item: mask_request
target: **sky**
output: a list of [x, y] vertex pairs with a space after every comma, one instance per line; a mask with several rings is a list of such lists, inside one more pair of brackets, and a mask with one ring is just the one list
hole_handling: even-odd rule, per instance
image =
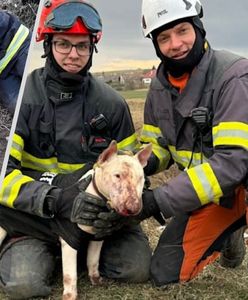
[[[141, 28], [141, 6], [142, 0], [89, 0], [97, 9], [102, 19], [103, 25], [103, 36], [97, 47], [99, 52], [94, 54], [93, 66], [91, 70], [93, 72], [128, 69], [147, 68], [152, 68], [153, 65], [157, 66], [159, 62], [154, 50], [151, 40], [144, 38]], [[204, 11], [204, 16], [202, 20], [207, 33], [207, 38], [213, 48], [218, 49], [226, 49], [248, 57], [247, 27], [248, 23], [247, 19], [248, 5], [248, 0], [239, 0], [235, 1], [229, 0], [201, 0]], [[41, 66], [44, 62], [40, 58], [42, 51], [42, 42], [38, 45], [34, 41], [33, 46], [33, 53], [31, 63], [31, 69]]]

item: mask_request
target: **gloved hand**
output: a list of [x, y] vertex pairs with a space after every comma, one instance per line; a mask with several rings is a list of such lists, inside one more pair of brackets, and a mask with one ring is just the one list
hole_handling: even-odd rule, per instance
[[156, 201], [152, 190], [148, 189], [145, 189], [142, 196], [143, 206], [142, 210], [141, 211], [137, 216], [131, 217], [130, 218], [132, 223], [138, 223], [144, 220], [153, 216], [158, 222], [161, 225], [165, 225], [165, 220], [162, 215], [160, 211], [159, 207]]
[[154, 197], [152, 190], [145, 190], [143, 194], [143, 208], [141, 212], [137, 216], [131, 217], [124, 217], [120, 215], [113, 210], [108, 209], [106, 201], [102, 199], [89, 194], [88, 196], [84, 195], [84, 200], [79, 194], [78, 199], [75, 199], [72, 212], [71, 221], [74, 222], [85, 225], [93, 226], [96, 232], [94, 236], [97, 239], [103, 238], [112, 234], [116, 231], [120, 230], [124, 225], [131, 225], [138, 224], [142, 221], [152, 216], [162, 225], [164, 225], [165, 221], [161, 214], [158, 206]]
[[87, 163], [81, 168], [71, 173], [65, 174], [58, 174], [54, 176], [53, 173], [50, 173], [50, 175], [46, 172], [40, 177], [39, 181], [44, 181], [46, 182], [47, 177], [49, 181], [50, 177], [51, 179], [51, 183], [47, 182], [51, 185], [57, 186], [58, 187], [65, 188], [70, 186], [77, 182], [83, 175], [91, 169], [93, 168], [93, 163]]
[[91, 223], [94, 227], [96, 232], [95, 237], [99, 239], [112, 234], [116, 231], [120, 229], [125, 225], [137, 225], [142, 221], [152, 216], [158, 221], [160, 225], [165, 225], [165, 220], [162, 215], [157, 204], [153, 194], [153, 190], [144, 190], [142, 198], [143, 203], [143, 207], [141, 212], [137, 216], [124, 217], [120, 215], [113, 210], [102, 212], [98, 214], [96, 219]]
[[81, 192], [74, 202], [72, 211], [71, 220], [72, 221], [80, 224], [89, 226], [93, 226], [95, 230], [94, 239], [100, 239], [106, 236], [110, 235], [115, 231], [119, 230], [125, 223], [128, 217], [123, 217], [111, 209], [109, 209], [105, 200], [86, 193], [82, 197]]
[[103, 238], [111, 235], [115, 232], [119, 230], [125, 225], [129, 224], [129, 217], [125, 217], [120, 215], [115, 211], [112, 208], [112, 210], [105, 212], [101, 212], [97, 215], [97, 219], [94, 220], [93, 225], [95, 230], [95, 234], [94, 235], [95, 239], [101, 239]]
[[88, 193], [84, 192], [80, 192], [74, 201], [71, 214], [71, 221], [82, 225], [93, 226], [94, 226], [94, 221], [98, 219], [98, 215], [99, 213], [108, 211], [107, 205], [105, 200]]
[[86, 172], [93, 168], [93, 163], [87, 163], [81, 168], [71, 173], [65, 174], [58, 174], [50, 172], [41, 172], [33, 170], [24, 170], [23, 173], [24, 174], [31, 177], [36, 180], [39, 181], [47, 183], [50, 185], [56, 186], [61, 188], [65, 188], [70, 186], [77, 182]]
[[71, 214], [74, 201], [76, 198], [79, 202], [79, 194], [83, 200], [85, 192], [84, 192], [87, 187], [91, 181], [92, 177], [91, 174], [84, 179], [68, 187], [63, 189], [54, 187], [56, 188], [51, 189], [49, 193], [46, 197], [44, 201], [44, 205], [43, 209], [44, 215], [47, 215], [49, 217], [57, 217], [70, 219]]

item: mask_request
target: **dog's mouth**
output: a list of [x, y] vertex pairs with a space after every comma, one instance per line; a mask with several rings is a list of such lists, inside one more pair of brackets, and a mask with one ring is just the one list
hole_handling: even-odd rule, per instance
[[119, 214], [126, 217], [135, 215], [132, 213], [134, 212], [131, 212], [127, 209], [124, 210], [119, 212]]
[[139, 208], [134, 210], [132, 210], [127, 208], [123, 208], [123, 209], [117, 211], [118, 213], [119, 214], [125, 217], [130, 217], [138, 215], [141, 211], [142, 207]]

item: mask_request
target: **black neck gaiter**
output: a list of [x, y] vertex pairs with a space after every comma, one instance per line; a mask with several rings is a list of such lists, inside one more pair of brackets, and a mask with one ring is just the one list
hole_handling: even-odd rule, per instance
[[73, 86], [71, 87], [78, 85], [84, 81], [84, 77], [86, 76], [87, 72], [83, 72], [75, 73], [77, 74], [67, 72], [60, 67], [55, 60], [51, 52], [47, 57], [45, 67], [47, 74], [48, 78], [47, 79], [53, 80], [65, 86]]
[[169, 73], [174, 77], [179, 77], [183, 75], [185, 73], [191, 73], [194, 68], [200, 61], [205, 51], [204, 48], [205, 39], [203, 38], [202, 34], [198, 28], [194, 27], [196, 35], [196, 36], [195, 42], [192, 48], [186, 57], [182, 59], [175, 59], [169, 58], [163, 55], [161, 52], [157, 43], [157, 39], [153, 40], [154, 45], [157, 55], [161, 60], [164, 66], [164, 70]]

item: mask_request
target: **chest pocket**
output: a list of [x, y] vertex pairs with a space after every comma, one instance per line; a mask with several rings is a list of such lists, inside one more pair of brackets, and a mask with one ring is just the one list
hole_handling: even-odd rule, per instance
[[48, 122], [45, 122], [41, 121], [39, 130], [40, 128], [39, 146], [43, 153], [44, 151], [45, 155], [46, 156], [48, 157], [55, 153], [54, 138], [54, 132], [53, 123], [52, 121]]
[[50, 108], [49, 114], [46, 113], [44, 108], [41, 106], [39, 110], [36, 106], [36, 109], [30, 113], [30, 117], [28, 121], [28, 125], [30, 130], [30, 136], [29, 141], [25, 145], [27, 152], [41, 158], [46, 158], [51, 157], [55, 152], [54, 131], [53, 116], [54, 112], [52, 108]]

